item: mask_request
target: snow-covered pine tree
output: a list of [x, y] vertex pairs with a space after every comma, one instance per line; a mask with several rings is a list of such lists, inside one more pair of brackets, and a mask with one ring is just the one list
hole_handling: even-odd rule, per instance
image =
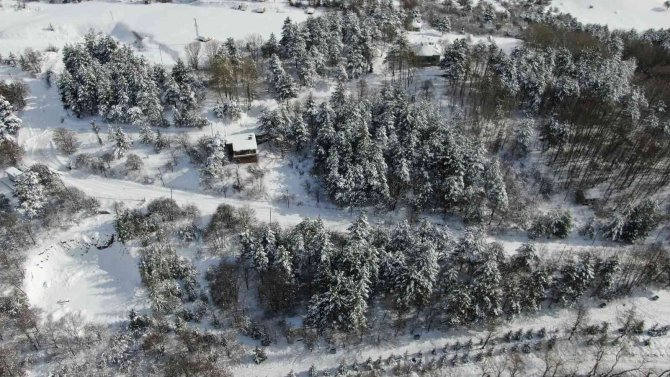
[[262, 55], [267, 58], [271, 57], [272, 55], [276, 55], [281, 53], [281, 48], [278, 42], [274, 33], [271, 33], [269, 38], [268, 38], [267, 42], [265, 42], [261, 48], [262, 52]]
[[285, 71], [279, 58], [277, 55], [272, 55], [269, 63], [271, 88], [278, 101], [283, 102], [297, 96], [297, 92], [293, 80], [289, 74]]
[[451, 31], [451, 24], [450, 20], [448, 16], [439, 16], [434, 22], [434, 27], [443, 34], [447, 33]]
[[19, 209], [26, 217], [31, 218], [37, 217], [43, 210], [47, 202], [47, 200], [44, 186], [40, 182], [39, 176], [36, 172], [28, 171], [20, 175], [15, 184], [15, 194], [21, 204]]
[[145, 144], [151, 144], [155, 141], [156, 135], [152, 128], [148, 125], [144, 125], [140, 130], [139, 135], [139, 139], [140, 143]]
[[484, 188], [486, 191], [487, 203], [491, 211], [491, 221], [493, 220], [493, 216], [498, 212], [507, 210], [508, 204], [508, 198], [503, 176], [500, 170], [500, 162], [496, 159], [488, 165], [485, 174], [485, 181]]
[[427, 305], [434, 289], [439, 268], [436, 246], [432, 239], [427, 239], [428, 234], [436, 231], [424, 220], [420, 225], [421, 229], [415, 236], [406, 223], [401, 225], [394, 233], [389, 244], [390, 249], [395, 251], [391, 257], [395, 259], [392, 269], [390, 287], [395, 297], [395, 303], [400, 310], [406, 310], [411, 307], [422, 308]]
[[116, 127], [113, 131], [114, 152], [115, 158], [120, 158], [124, 156], [130, 149], [132, 145], [132, 141], [129, 136], [125, 133], [121, 127]]
[[472, 285], [474, 304], [476, 311], [476, 315], [478, 319], [484, 320], [498, 317], [502, 310], [502, 297], [501, 283], [502, 279], [497, 260], [493, 254], [487, 252], [482, 261], [478, 263], [473, 273]]
[[313, 87], [314, 81], [318, 75], [317, 70], [317, 58], [316, 54], [315, 49], [310, 49], [310, 51], [302, 56], [297, 64], [297, 74], [301, 84], [307, 87]]
[[0, 140], [3, 140], [12, 136], [16, 134], [22, 125], [22, 121], [14, 113], [11, 104], [0, 94]]
[[243, 259], [245, 259], [250, 266], [254, 268], [257, 272], [261, 273], [267, 270], [269, 266], [269, 259], [265, 249], [258, 238], [251, 229], [245, 228], [240, 234], [241, 255]]

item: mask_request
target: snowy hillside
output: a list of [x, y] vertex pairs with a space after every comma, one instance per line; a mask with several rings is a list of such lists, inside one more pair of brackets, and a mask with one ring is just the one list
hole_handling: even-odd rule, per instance
[[26, 9], [18, 11], [12, 8], [12, 2], [6, 1], [4, 7], [0, 9], [0, 54], [22, 51], [27, 45], [39, 50], [53, 45], [58, 48], [81, 39], [90, 30], [100, 31], [113, 36], [122, 42], [133, 45], [141, 38], [143, 54], [156, 63], [172, 64], [182, 54], [185, 45], [195, 40], [196, 34], [194, 21], [198, 21], [198, 29], [201, 36], [222, 40], [230, 37], [240, 39], [256, 33], [266, 39], [272, 32], [277, 33], [287, 16], [297, 21], [304, 20], [307, 16], [303, 10], [286, 7], [284, 3], [270, 3], [257, 6], [266, 8], [266, 13], [261, 14], [250, 11], [256, 7], [252, 2], [248, 12], [232, 9], [238, 2], [229, 1], [216, 3], [152, 4], [109, 2], [86, 2], [79, 4], [51, 4], [39, 2], [28, 3]]
[[666, 28], [670, 26], [670, 11], [664, 4], [664, 0], [552, 0], [551, 7], [556, 7], [561, 13], [568, 13], [572, 15], [582, 22], [587, 23], [606, 25], [613, 29], [635, 29], [639, 31], [643, 31], [649, 29]]

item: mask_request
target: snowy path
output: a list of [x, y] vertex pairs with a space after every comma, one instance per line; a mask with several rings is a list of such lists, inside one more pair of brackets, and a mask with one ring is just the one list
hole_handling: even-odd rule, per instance
[[328, 228], [335, 230], [344, 230], [356, 217], [345, 211], [307, 206], [296, 206], [276, 205], [270, 202], [228, 198], [168, 188], [155, 185], [146, 185], [124, 180], [111, 179], [93, 175], [76, 175], [72, 173], [63, 173], [62, 178], [67, 185], [71, 185], [80, 189], [89, 195], [100, 199], [103, 203], [107, 201], [136, 202], [142, 202], [160, 198], [172, 197], [179, 205], [190, 204], [196, 205], [205, 216], [211, 214], [216, 210], [217, 206], [224, 203], [237, 207], [248, 207], [254, 210], [259, 220], [269, 221], [271, 214], [273, 222], [277, 222], [282, 225], [295, 225], [307, 217], [316, 218], [320, 217]]

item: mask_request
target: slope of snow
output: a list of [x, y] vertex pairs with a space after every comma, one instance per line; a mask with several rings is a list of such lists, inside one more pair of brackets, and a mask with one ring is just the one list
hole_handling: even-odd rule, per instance
[[95, 245], [104, 245], [114, 232], [111, 215], [102, 215], [87, 219], [67, 231], [41, 238], [45, 241], [31, 249], [26, 264], [26, 274], [24, 282], [24, 289], [31, 303], [57, 318], [65, 312], [79, 312], [87, 320], [100, 323], [108, 323], [125, 319], [130, 308], [143, 309], [147, 303], [137, 266], [137, 257], [132, 255], [118, 242], [106, 249], [99, 250]]
[[458, 39], [466, 38], [470, 40], [473, 44], [481, 42], [486, 43], [494, 43], [502, 50], [506, 53], [511, 53], [514, 49], [522, 44], [521, 40], [515, 38], [487, 36], [452, 33], [445, 33], [443, 34], [433, 29], [428, 29], [418, 32], [408, 32], [408, 39], [410, 43], [428, 42], [432, 42], [440, 46], [445, 46]]
[[653, 28], [670, 28], [670, 13], [663, 4], [665, 0], [554, 0], [551, 5], [563, 13], [569, 13], [583, 23], [593, 23], [606, 25], [613, 29], [635, 29], [641, 31]]
[[263, 4], [268, 11], [262, 14], [252, 12], [253, 6], [247, 11], [232, 10], [233, 3], [205, 4], [198, 2], [187, 4], [158, 3], [150, 5], [93, 1], [73, 4], [48, 4], [40, 2], [27, 3], [26, 10], [16, 11], [8, 1], [0, 11], [0, 54], [23, 51], [27, 47], [43, 49], [51, 45], [59, 48], [68, 43], [78, 42], [90, 29], [113, 35], [126, 43], [132, 44], [136, 39], [134, 32], [144, 38], [144, 48], [146, 56], [156, 63], [162, 59], [167, 65], [182, 53], [185, 45], [195, 40], [196, 35], [194, 22], [196, 18], [200, 35], [220, 40], [224, 40], [230, 37], [240, 39], [252, 34], [258, 34], [266, 38], [273, 32], [279, 32], [286, 16], [297, 22], [306, 19], [307, 15], [300, 9], [288, 7], [284, 2]]

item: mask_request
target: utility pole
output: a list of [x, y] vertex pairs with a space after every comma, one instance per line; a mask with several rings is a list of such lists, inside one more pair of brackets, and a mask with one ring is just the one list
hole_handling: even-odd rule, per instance
[[198, 28], [197, 20], [198, 19], [194, 18], [194, 22], [196, 35], [196, 39], [200, 36]]

